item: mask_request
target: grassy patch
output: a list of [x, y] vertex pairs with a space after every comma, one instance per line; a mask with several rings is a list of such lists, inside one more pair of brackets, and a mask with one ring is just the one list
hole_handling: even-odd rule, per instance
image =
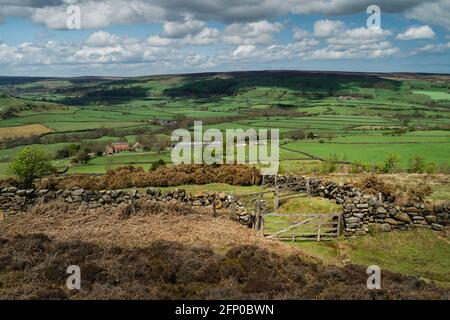
[[329, 242], [311, 243], [295, 243], [295, 245], [308, 252], [317, 256], [325, 262], [332, 264], [341, 264], [344, 260], [349, 259], [352, 263], [364, 265], [377, 265], [384, 269], [404, 274], [411, 275], [434, 281], [443, 286], [450, 287], [450, 244], [448, 240], [441, 238], [441, 236], [430, 230], [411, 230], [402, 232], [380, 233], [366, 236], [351, 240], [346, 240]]

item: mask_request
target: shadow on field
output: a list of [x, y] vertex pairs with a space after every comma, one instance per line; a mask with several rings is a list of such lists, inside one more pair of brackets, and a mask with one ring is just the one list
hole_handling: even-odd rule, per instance
[[256, 71], [254, 72], [234, 72], [217, 74], [201, 74], [185, 76], [183, 85], [166, 89], [164, 90], [164, 94], [170, 97], [182, 97], [201, 98], [227, 96], [235, 95], [257, 87], [265, 87], [273, 89], [284, 89], [293, 91], [306, 98], [324, 99], [330, 96], [344, 94], [350, 91], [354, 87], [387, 89], [392, 90], [399, 90], [401, 82], [393, 80], [384, 79], [374, 75], [352, 73], [326, 72], [318, 73], [314, 72], [292, 71]]

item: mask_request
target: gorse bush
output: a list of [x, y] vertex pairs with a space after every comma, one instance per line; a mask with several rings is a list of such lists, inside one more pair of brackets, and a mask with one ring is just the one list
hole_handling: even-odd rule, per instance
[[46, 188], [50, 186], [53, 188], [62, 189], [71, 188], [75, 186], [93, 190], [108, 189], [122, 189], [136, 187], [140, 188], [149, 187], [163, 187], [196, 184], [200, 185], [214, 183], [222, 183], [241, 186], [246, 186], [260, 183], [261, 177], [259, 170], [255, 168], [242, 165], [189, 165], [180, 165], [160, 166], [155, 170], [147, 172], [141, 167], [126, 166], [108, 170], [106, 175], [100, 176], [74, 175], [58, 179], [46, 179], [40, 187]]
[[425, 172], [427, 166], [425, 161], [422, 157], [418, 156], [414, 158], [409, 160], [408, 172], [411, 173], [421, 173]]

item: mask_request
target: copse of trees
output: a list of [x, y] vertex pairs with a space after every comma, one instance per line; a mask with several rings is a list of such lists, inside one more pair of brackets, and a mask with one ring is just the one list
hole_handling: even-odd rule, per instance
[[34, 180], [42, 177], [46, 175], [50, 174], [55, 171], [55, 169], [52, 164], [49, 155], [40, 150], [36, 148], [30, 147], [26, 147], [17, 153], [13, 160], [10, 162], [9, 167], [10, 171], [18, 178], [18, 182], [24, 187], [32, 187]]
[[66, 146], [56, 151], [56, 159], [61, 159], [68, 158], [74, 156], [79, 152], [81, 148], [80, 145], [76, 144], [71, 144]]
[[143, 147], [145, 151], [154, 151], [158, 153], [159, 154], [166, 148], [170, 147], [171, 142], [169, 137], [160, 135], [152, 135], [148, 134], [146, 135], [142, 135], [137, 138], [137, 142], [139, 142]]

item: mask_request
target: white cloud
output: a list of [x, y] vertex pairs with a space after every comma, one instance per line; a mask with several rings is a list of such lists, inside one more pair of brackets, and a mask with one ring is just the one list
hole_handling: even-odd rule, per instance
[[429, 24], [436, 25], [443, 27], [450, 31], [450, 0], [441, 0], [437, 1], [422, 1], [419, 5], [412, 8], [405, 13], [407, 17], [419, 20]]
[[316, 50], [304, 58], [309, 59], [346, 59], [377, 58], [398, 55], [401, 51], [386, 39], [393, 34], [389, 30], [385, 30], [378, 28], [370, 29], [362, 27], [359, 28], [347, 29], [344, 23], [340, 21], [320, 20], [314, 24], [314, 32], [316, 36], [324, 38], [328, 46]]
[[128, 24], [148, 22], [156, 22], [161, 21], [166, 14], [164, 10], [148, 1], [136, 0], [131, 0], [127, 1], [123, 0], [95, 1], [91, 0], [81, 0], [77, 1], [64, 1], [64, 4], [57, 6], [46, 6], [29, 9], [31, 20], [35, 23], [43, 24], [52, 29], [65, 29], [67, 25], [67, 20], [69, 16], [66, 11], [67, 5], [71, 3], [79, 5], [81, 9], [81, 22], [82, 28], [99, 28], [116, 24]]
[[189, 35], [194, 35], [198, 33], [204, 29], [207, 24], [202, 21], [196, 20], [191, 16], [189, 15], [185, 17], [184, 22], [165, 22], [163, 25], [164, 32], [166, 37], [173, 38], [181, 38], [185, 37]]
[[[0, 0], [0, 17], [4, 17], [9, 15], [29, 17], [33, 22], [43, 24], [50, 28], [65, 28], [67, 16], [65, 9], [70, 4], [75, 4], [81, 6], [83, 28], [98, 28], [113, 25], [151, 22], [182, 21], [186, 15], [191, 15], [193, 20], [202, 21], [218, 21], [227, 23], [246, 22], [253, 22], [261, 20], [267, 20], [291, 13], [296, 14], [318, 14], [334, 16], [364, 13], [368, 6], [374, 4], [374, 0], [290, 0], [286, 1], [274, 0], [177, 0]], [[450, 0], [379, 0], [375, 3], [381, 7], [383, 13], [405, 13], [408, 17], [416, 19], [432, 25], [440, 25], [450, 30]]]
[[155, 36], [150, 36], [147, 41], [148, 41], [149, 45], [159, 47], [168, 46], [173, 44], [173, 39], [165, 38], [158, 35], [153, 35]]
[[338, 20], [336, 21], [325, 19], [327, 20], [319, 20], [315, 22], [314, 27], [314, 35], [318, 37], [328, 37], [336, 35], [343, 30], [345, 26], [343, 22]]
[[412, 52], [413, 55], [423, 53], [439, 53], [444, 52], [450, 50], [450, 42], [442, 44], [429, 44], [417, 49]]
[[267, 44], [273, 42], [273, 34], [277, 33], [283, 30], [284, 26], [280, 23], [271, 23], [264, 20], [250, 23], [237, 23], [229, 25], [225, 28], [224, 35], [223, 39], [225, 43], [234, 44]]
[[310, 33], [300, 28], [296, 27], [295, 26], [292, 30], [293, 34], [293, 39], [299, 41], [304, 39], [310, 36]]
[[408, 40], [427, 39], [431, 39], [435, 37], [436, 35], [432, 28], [427, 25], [423, 25], [425, 26], [415, 27], [411, 27], [407, 30], [405, 32], [401, 33], [397, 36], [397, 39], [402, 40]]
[[238, 58], [248, 58], [254, 56], [257, 51], [257, 47], [254, 45], [240, 45], [233, 53], [233, 57]]
[[[316, 14], [339, 15], [345, 15], [365, 12], [368, 6], [375, 4], [381, 7], [383, 12], [394, 13], [399, 13], [414, 7], [424, 1], [422, 0], [380, 0], [376, 1], [370, 0], [317, 0], [313, 1], [307, 0], [290, 0], [290, 9], [293, 13], [302, 14]], [[432, 2], [439, 1], [437, 0], [426, 0]]]
[[221, 33], [218, 29], [214, 28], [203, 28], [200, 32], [194, 35], [189, 35], [182, 39], [181, 44], [186, 45], [209, 45], [215, 43], [220, 39]]
[[99, 31], [94, 33], [86, 40], [86, 44], [92, 46], [108, 46], [115, 45], [119, 40], [120, 39], [116, 36], [103, 31]]

